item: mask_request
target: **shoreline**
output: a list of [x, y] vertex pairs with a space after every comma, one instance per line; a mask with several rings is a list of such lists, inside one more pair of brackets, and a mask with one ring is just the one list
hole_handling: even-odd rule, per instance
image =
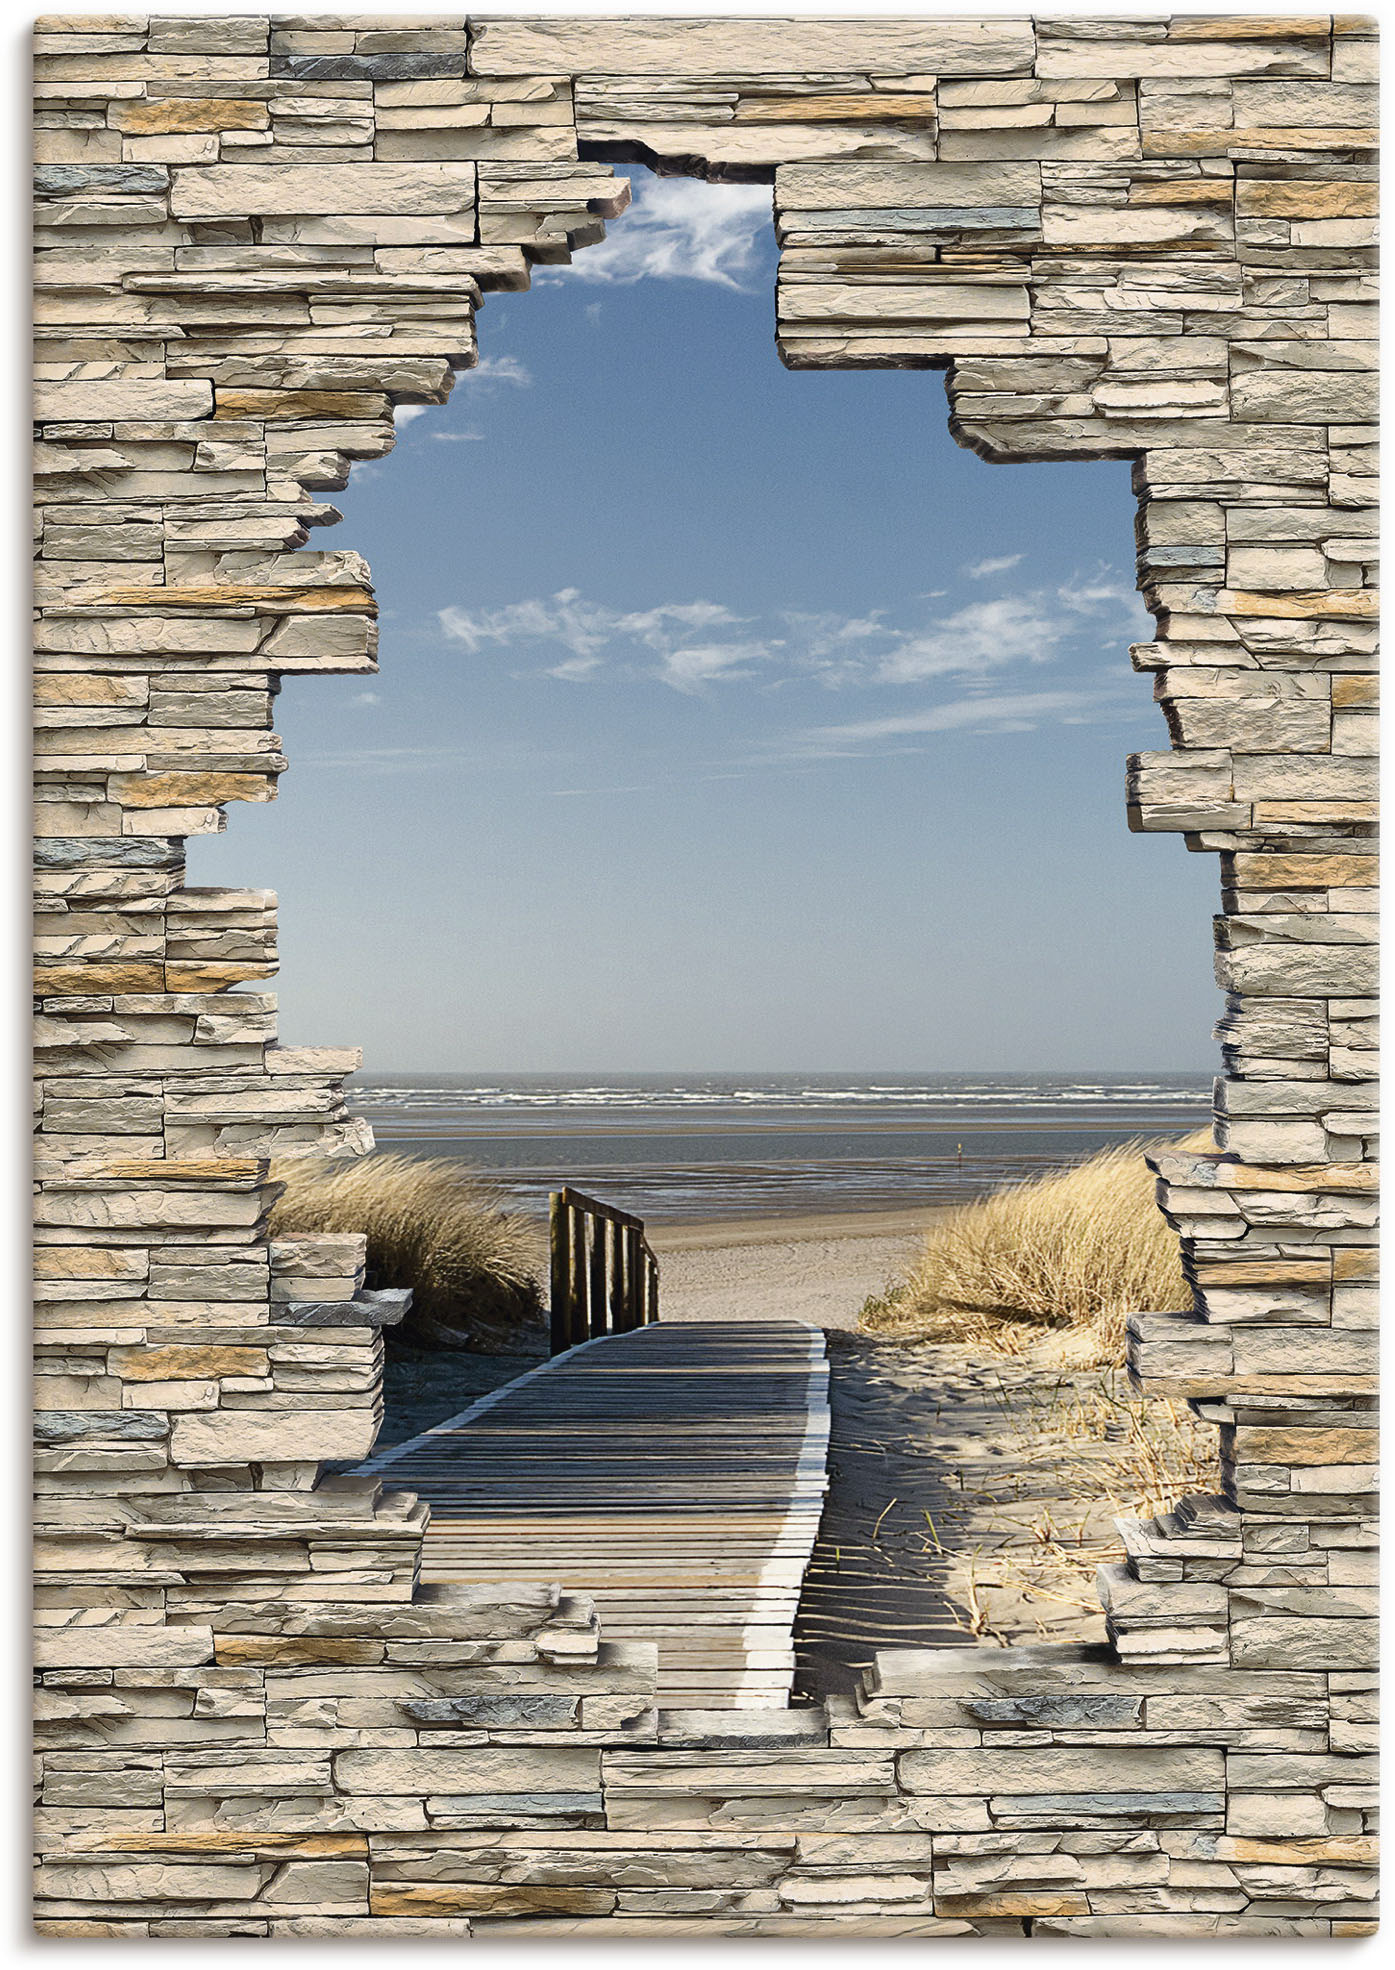
[[1064, 1118], [1056, 1116], [949, 1117], [844, 1116], [752, 1117], [745, 1114], [710, 1119], [683, 1114], [649, 1121], [583, 1113], [570, 1113], [561, 1127], [558, 1116], [511, 1116], [492, 1127], [486, 1124], [417, 1121], [395, 1129], [398, 1111], [377, 1111], [367, 1102], [351, 1106], [351, 1114], [368, 1122], [383, 1139], [397, 1144], [446, 1140], [499, 1143], [513, 1137], [554, 1136], [561, 1138], [698, 1137], [705, 1135], [852, 1135], [863, 1134], [963, 1136], [1001, 1132], [1049, 1132], [1061, 1134], [1122, 1134], [1146, 1139], [1184, 1129], [1197, 1116], [1197, 1127], [1209, 1117], [1199, 1104], [1179, 1105], [1176, 1111], [1129, 1120], [1102, 1117]]
[[948, 1204], [860, 1210], [821, 1212], [668, 1222], [650, 1222], [645, 1232], [655, 1253], [742, 1249], [816, 1241], [838, 1242], [875, 1238], [913, 1239], [955, 1207]]

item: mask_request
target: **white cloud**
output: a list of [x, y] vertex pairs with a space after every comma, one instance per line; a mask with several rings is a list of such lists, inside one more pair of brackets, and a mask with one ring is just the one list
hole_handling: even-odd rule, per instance
[[751, 676], [755, 665], [767, 657], [766, 646], [757, 642], [737, 642], [729, 644], [680, 644], [664, 652], [659, 674], [665, 682], [680, 690], [692, 691], [702, 684], [717, 679], [745, 678]]
[[971, 687], [1075, 656], [1098, 643], [1119, 646], [1137, 637], [1143, 616], [1136, 593], [1110, 569], [1044, 589], [990, 596], [940, 614], [924, 607], [919, 623], [895, 624], [882, 609], [858, 615], [790, 610], [743, 617], [722, 603], [701, 599], [627, 610], [589, 600], [575, 587], [485, 611], [448, 607], [437, 613], [443, 635], [474, 655], [488, 648], [535, 650], [543, 662], [542, 673], [573, 684], [597, 678], [608, 665], [626, 676], [646, 675], [688, 693], [714, 682], [759, 678], [767, 691], [815, 681], [829, 690], [891, 688], [954, 678]]
[[867, 746], [949, 731], [1005, 732], [1028, 731], [1045, 721], [1075, 723], [1101, 705], [1100, 693], [1076, 690], [974, 696], [949, 702], [915, 712], [809, 729], [791, 736], [792, 750], [805, 756], [829, 756], [855, 752]]
[[1137, 616], [1146, 616], [1141, 598], [1134, 586], [1106, 570], [1100, 570], [1092, 577], [1074, 577], [1059, 586], [1055, 592], [1062, 605], [1073, 613], [1081, 615], [1097, 615], [1122, 610]]
[[381, 701], [380, 694], [371, 690], [365, 690], [354, 695], [350, 702], [354, 707], [369, 707], [378, 705]]
[[881, 662], [877, 675], [884, 682], [909, 683], [951, 674], [981, 674], [1020, 662], [1047, 662], [1073, 625], [1042, 596], [1011, 595], [967, 605], [916, 633], [909, 633]]
[[400, 427], [407, 425], [423, 415], [426, 411], [434, 406], [405, 403], [394, 406], [393, 414], [395, 426]]
[[1017, 566], [1025, 557], [1022, 553], [989, 557], [966, 566], [963, 571], [969, 579], [978, 580], [997, 574], [1006, 572]]
[[459, 373], [472, 386], [503, 384], [529, 388], [533, 381], [532, 375], [521, 361], [510, 355], [504, 354], [496, 356], [481, 356], [475, 364]]
[[579, 251], [571, 266], [554, 276], [613, 283], [630, 283], [645, 278], [700, 280], [738, 289], [759, 264], [761, 242], [769, 241], [773, 253], [772, 193], [770, 186], [712, 185], [684, 178], [656, 178], [638, 181], [635, 200], [620, 219], [611, 221], [605, 241]]
[[742, 620], [722, 605], [702, 600], [659, 604], [646, 610], [624, 611], [588, 600], [572, 587], [543, 600], [537, 598], [474, 614], [452, 607], [437, 612], [444, 635], [476, 655], [487, 645], [559, 644], [573, 655], [544, 673], [569, 682], [585, 681], [601, 668], [603, 652], [625, 646], [658, 654], [660, 662], [642, 667], [676, 688], [688, 691], [713, 678], [749, 674], [749, 663], [766, 655], [766, 645], [751, 641], [717, 642], [709, 640], [713, 628], [735, 625]]
[[435, 432], [430, 435], [438, 442], [469, 442], [484, 441], [486, 434], [477, 430], [466, 430], [457, 432]]

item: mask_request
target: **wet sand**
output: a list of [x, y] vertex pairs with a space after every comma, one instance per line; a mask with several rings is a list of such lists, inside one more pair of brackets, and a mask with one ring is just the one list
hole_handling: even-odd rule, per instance
[[735, 1320], [785, 1317], [805, 1320], [824, 1329], [854, 1330], [864, 1300], [883, 1291], [891, 1278], [915, 1256], [926, 1228], [940, 1213], [932, 1208], [923, 1208], [681, 1225], [652, 1225], [647, 1233], [661, 1266], [660, 1308], [662, 1320]]

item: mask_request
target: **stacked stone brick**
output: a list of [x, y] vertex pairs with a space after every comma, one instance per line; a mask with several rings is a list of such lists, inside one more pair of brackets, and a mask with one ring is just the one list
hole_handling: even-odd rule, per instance
[[[1374, 1323], [1372, 1113], [1373, 26], [1349, 17], [479, 20], [310, 16], [47, 18], [36, 33], [38, 248], [38, 1589], [40, 1922], [62, 1936], [588, 1933], [1360, 1933], [1371, 1908]], [[1193, 1305], [1135, 1317], [1130, 1366], [1144, 1388], [1189, 1398], [1219, 1427], [1221, 1491], [1122, 1532], [1124, 1558], [1101, 1575], [1113, 1647], [884, 1654], [859, 1701], [737, 1718], [654, 1710], [652, 1656], [604, 1641], [583, 1598], [417, 1586], [424, 1510], [372, 1480], [321, 1477], [321, 1461], [366, 1456], [381, 1417], [381, 1332], [402, 1298], [364, 1292], [361, 1239], [268, 1236], [269, 1157], [365, 1149], [340, 1092], [357, 1054], [275, 1044], [273, 896], [186, 886], [184, 840], [222, 827], [228, 803], [271, 798], [284, 761], [270, 719], [281, 676], [374, 668], [374, 597], [358, 555], [304, 549], [354, 462], [390, 450], [395, 405], [439, 403], [473, 354], [480, 299], [595, 241], [628, 196], [615, 162], [775, 184], [780, 352], [790, 365], [946, 368], [955, 435], [991, 460], [1134, 459], [1141, 585], [1159, 632], [1134, 658], [1154, 678], [1173, 748], [1129, 763], [1129, 820], [1220, 856], [1218, 1150], [1158, 1158], [1160, 1204], [1181, 1234]]]

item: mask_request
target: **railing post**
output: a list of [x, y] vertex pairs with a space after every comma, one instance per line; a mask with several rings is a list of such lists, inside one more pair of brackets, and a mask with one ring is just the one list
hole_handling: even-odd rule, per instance
[[645, 1265], [642, 1234], [637, 1227], [630, 1226], [625, 1229], [624, 1237], [626, 1257], [625, 1303], [624, 1318], [626, 1331], [633, 1331], [642, 1324], [642, 1299], [646, 1269]]
[[550, 1269], [550, 1349], [554, 1356], [571, 1346], [572, 1306], [571, 1214], [564, 1192], [552, 1192], [549, 1199]]
[[617, 1264], [614, 1282], [614, 1309], [613, 1321], [616, 1331], [628, 1332], [631, 1326], [630, 1315], [633, 1269], [632, 1235], [629, 1226], [616, 1226]]
[[610, 1227], [603, 1218], [592, 1217], [589, 1222], [591, 1241], [588, 1287], [588, 1334], [592, 1339], [606, 1333], [607, 1235]]
[[576, 1347], [591, 1336], [591, 1273], [589, 1269], [587, 1237], [592, 1220], [574, 1204], [571, 1208], [571, 1346]]

